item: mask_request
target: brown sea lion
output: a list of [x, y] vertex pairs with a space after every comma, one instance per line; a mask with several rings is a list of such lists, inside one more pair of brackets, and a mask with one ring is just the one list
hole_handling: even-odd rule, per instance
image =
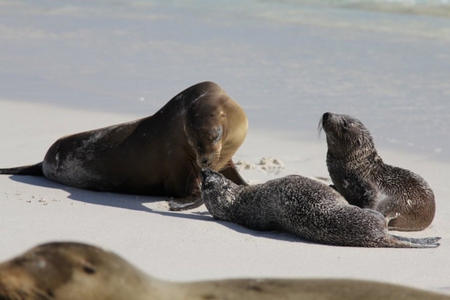
[[239, 186], [228, 180], [223, 175], [205, 167], [202, 171], [202, 194], [203, 200], [208, 210], [215, 219], [232, 222], [254, 230], [284, 230], [297, 235], [302, 238], [324, 244], [343, 246], [366, 247], [428, 248], [438, 247], [439, 237], [421, 238], [408, 238], [389, 234], [385, 225], [384, 217], [379, 212], [369, 209], [363, 209], [350, 204], [334, 189], [315, 180], [296, 175], [292, 175], [268, 181], [266, 183], [247, 186]]
[[349, 203], [360, 207], [373, 209], [383, 214], [386, 219], [388, 229], [403, 231], [418, 231], [427, 228], [433, 220], [435, 213], [435, 198], [432, 190], [426, 181], [418, 175], [410, 171], [385, 164], [377, 152], [371, 134], [360, 121], [350, 116], [334, 114], [327, 112], [322, 117], [318, 126], [325, 131], [328, 146], [327, 159], [327, 165], [330, 176], [336, 190], [344, 196]]
[[67, 136], [56, 141], [49, 149], [43, 161], [35, 165], [0, 170], [0, 174], [43, 175], [52, 180], [74, 187], [113, 192], [174, 197], [171, 208], [175, 210], [195, 207], [201, 205], [199, 172], [201, 167], [207, 166], [221, 171], [231, 180], [239, 184], [246, 184], [237, 171], [232, 161], [232, 156], [244, 141], [248, 127], [248, 121], [245, 112], [234, 100], [230, 98], [220, 86], [212, 82], [204, 82], [195, 85], [178, 94], [152, 116], [131, 122]]
[[180, 299], [199, 300], [223, 300], [227, 299], [240, 300], [296, 299], [309, 300], [379, 300], [412, 300], [416, 299], [439, 300], [450, 299], [450, 296], [392, 284], [367, 281], [339, 279], [237, 279], [178, 283], [160, 280], [147, 275], [113, 253], [88, 245], [76, 243], [49, 243], [34, 248], [23, 254], [0, 265], [0, 299], [5, 300], [150, 300], [176, 300]]

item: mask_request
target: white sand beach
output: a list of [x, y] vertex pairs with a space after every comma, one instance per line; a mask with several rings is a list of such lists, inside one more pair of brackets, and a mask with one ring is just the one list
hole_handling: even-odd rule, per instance
[[[437, 206], [435, 219], [430, 227], [420, 232], [392, 232], [407, 237], [441, 236], [441, 246], [435, 249], [402, 249], [338, 247], [312, 243], [285, 232], [256, 232], [231, 223], [215, 221], [204, 206], [185, 212], [170, 212], [164, 198], [95, 192], [64, 186], [41, 177], [19, 176], [0, 176], [0, 262], [11, 258], [38, 244], [53, 241], [80, 241], [114, 251], [152, 276], [173, 281], [233, 278], [356, 278], [401, 284], [450, 294], [450, 154], [450, 34], [450, 19], [430, 16], [399, 14], [268, 1], [218, 2], [195, 1], [166, 3], [162, 1], [118, 1], [113, 4], [97, 1], [77, 5], [64, 1], [0, 1], [0, 168], [37, 163], [42, 160], [49, 146], [61, 136], [133, 120], [153, 114], [177, 93], [198, 82], [208, 80], [217, 82], [246, 110], [249, 120], [249, 133], [233, 160], [242, 162], [241, 175], [252, 184], [291, 174], [327, 178], [325, 134], [316, 132], [319, 119], [325, 111], [354, 115], [372, 131], [380, 155], [386, 163], [412, 170], [425, 178], [434, 190]], [[269, 157], [281, 162], [262, 165], [259, 160]]]

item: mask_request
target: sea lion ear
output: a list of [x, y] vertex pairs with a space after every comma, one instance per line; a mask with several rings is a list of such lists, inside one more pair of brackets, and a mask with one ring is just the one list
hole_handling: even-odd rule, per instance
[[85, 273], [88, 274], [95, 274], [96, 272], [96, 268], [91, 265], [87, 263], [83, 263], [85, 264], [82, 264], [82, 268]]
[[227, 115], [227, 114], [221, 111], [220, 114], [221, 117], [226, 117]]

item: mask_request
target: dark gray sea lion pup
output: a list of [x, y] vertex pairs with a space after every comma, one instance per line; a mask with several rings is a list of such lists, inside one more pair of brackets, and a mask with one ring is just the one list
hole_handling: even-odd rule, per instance
[[86, 244], [70, 243], [49, 243], [34, 248], [23, 254], [0, 265], [0, 299], [6, 300], [157, 300], [204, 300], [208, 299], [223, 300], [227, 299], [244, 300], [294, 299], [311, 300], [379, 300], [411, 300], [416, 299], [439, 300], [450, 299], [449, 296], [396, 285], [366, 281], [338, 279], [239, 279], [179, 283], [160, 280], [147, 275], [113, 253]]
[[202, 204], [199, 178], [200, 168], [207, 166], [220, 171], [228, 178], [239, 184], [247, 184], [240, 176], [231, 160], [233, 155], [243, 142], [247, 133], [248, 123], [245, 112], [234, 100], [230, 98], [220, 86], [212, 82], [203, 82], [190, 87], [177, 95], [152, 116], [131, 122], [67, 136], [60, 139], [51, 146], [45, 156], [44, 161], [35, 165], [0, 170], [0, 174], [43, 175], [50, 179], [70, 186], [103, 191], [160, 196], [176, 197], [171, 203], [173, 210], [192, 208]]
[[232, 222], [254, 230], [285, 230], [305, 239], [324, 244], [344, 246], [367, 247], [432, 248], [439, 246], [438, 241], [440, 237], [420, 238], [408, 238], [390, 235], [385, 226], [384, 218], [379, 212], [369, 209], [364, 209], [348, 204], [344, 197], [332, 188], [317, 181], [297, 175], [292, 175], [272, 180], [262, 184], [247, 186], [239, 186], [228, 180], [218, 173], [205, 167], [202, 171], [202, 196], [207, 209], [215, 219]]
[[389, 230], [412, 231], [418, 231], [427, 228], [431, 223], [435, 214], [435, 201], [433, 192], [427, 182], [418, 175], [407, 170], [385, 164], [377, 153], [371, 134], [360, 121], [350, 116], [333, 114], [328, 112], [324, 114], [319, 124], [319, 131], [321, 127], [325, 131], [328, 146], [327, 159], [327, 165], [330, 176], [336, 190], [344, 196], [349, 203], [360, 207], [373, 209], [384, 214]]

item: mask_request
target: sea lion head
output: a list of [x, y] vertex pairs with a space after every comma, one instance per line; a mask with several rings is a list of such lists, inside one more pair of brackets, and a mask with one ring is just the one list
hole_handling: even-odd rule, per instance
[[207, 208], [216, 219], [226, 219], [227, 214], [227, 208], [231, 206], [235, 201], [237, 194], [236, 192], [238, 188], [238, 186], [229, 180], [228, 180], [220, 173], [216, 172], [209, 168], [202, 168], [201, 172], [202, 182], [202, 198]]
[[126, 293], [132, 294], [131, 286], [139, 294], [142, 289], [142, 273], [118, 256], [114, 254], [92, 246], [76, 243], [51, 243], [38, 246], [15, 258], [0, 264], [0, 299], [10, 300], [17, 299], [37, 299], [41, 300], [60, 299], [74, 300], [83, 299], [126, 299]]
[[37, 247], [20, 256], [4, 263], [0, 264], [0, 299], [54, 299], [55, 290], [66, 284], [73, 276], [72, 272], [73, 266], [72, 262], [67, 260], [64, 255], [52, 247], [45, 249], [41, 247]]
[[184, 123], [184, 130], [189, 144], [196, 154], [196, 159], [197, 163], [200, 168], [209, 167], [216, 169], [221, 156], [223, 141], [225, 134], [224, 121], [226, 118], [226, 113], [220, 110], [220, 108], [198, 103], [194, 103], [187, 111], [186, 115], [186, 119]]
[[326, 134], [328, 149], [328, 154], [334, 157], [352, 157], [353, 155], [364, 156], [364, 152], [371, 153], [375, 151], [375, 148], [372, 136], [365, 126], [357, 119], [347, 115], [341, 115], [325, 112], [319, 122], [319, 132], [323, 129]]

